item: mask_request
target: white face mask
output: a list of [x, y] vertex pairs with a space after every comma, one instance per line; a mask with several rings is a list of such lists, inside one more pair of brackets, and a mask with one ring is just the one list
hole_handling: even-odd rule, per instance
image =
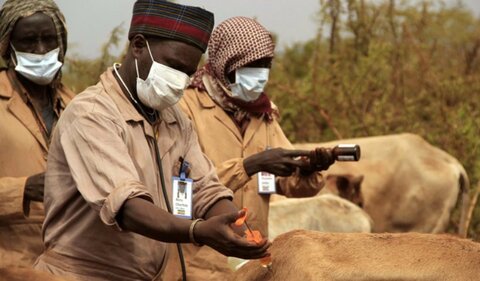
[[232, 97], [246, 102], [256, 101], [264, 91], [269, 75], [269, 68], [243, 67], [236, 69], [235, 76], [235, 83], [230, 85], [229, 87], [232, 93]]
[[137, 60], [135, 60], [137, 75], [137, 80], [136, 85], [138, 97], [143, 104], [149, 107], [160, 111], [177, 103], [181, 98], [186, 87], [188, 86], [190, 79], [188, 75], [182, 72], [162, 64], [155, 62], [151, 53], [149, 45], [147, 40], [147, 47], [153, 62], [146, 80], [142, 80], [139, 76]]
[[62, 65], [62, 62], [58, 61], [59, 48], [54, 49], [44, 54], [35, 54], [16, 51], [12, 46], [16, 56], [16, 64], [14, 59], [15, 66], [15, 70], [23, 76], [29, 80], [37, 84], [42, 85], [47, 85], [51, 83], [55, 77]]

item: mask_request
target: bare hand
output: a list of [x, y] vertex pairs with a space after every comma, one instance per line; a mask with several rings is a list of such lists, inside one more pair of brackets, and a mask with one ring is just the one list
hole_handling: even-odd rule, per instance
[[235, 233], [231, 226], [242, 213], [241, 211], [212, 217], [205, 221], [201, 221], [195, 226], [194, 235], [198, 242], [209, 246], [226, 256], [232, 256], [247, 259], [257, 259], [270, 255], [266, 252], [270, 244], [266, 238], [260, 244], [250, 242]]
[[24, 197], [29, 200], [34, 201], [43, 202], [44, 194], [44, 185], [45, 173], [40, 173], [31, 176], [27, 178], [25, 186]]
[[252, 155], [244, 160], [243, 164], [248, 175], [250, 176], [261, 171], [266, 172], [273, 174], [277, 176], [290, 176], [295, 171], [297, 167], [304, 165], [304, 161], [300, 160], [295, 160], [294, 157], [308, 156], [310, 152], [303, 150], [289, 150], [281, 148], [275, 148], [260, 152], [256, 154]]

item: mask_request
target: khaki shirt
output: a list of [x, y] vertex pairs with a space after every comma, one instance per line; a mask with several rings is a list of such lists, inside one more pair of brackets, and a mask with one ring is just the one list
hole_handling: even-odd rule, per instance
[[[229, 115], [219, 106], [212, 99], [207, 92], [201, 92], [196, 89], [185, 90], [184, 96], [180, 102], [180, 106], [193, 122], [202, 150], [215, 165], [219, 177], [222, 183], [234, 192], [234, 202], [238, 208], [248, 207], [248, 215], [247, 220], [250, 227], [261, 232], [264, 237], [268, 237], [268, 216], [270, 195], [259, 195], [258, 190], [258, 182], [257, 175], [249, 177], [244, 168], [243, 160], [252, 155], [264, 151], [268, 147], [273, 148], [280, 147], [288, 149], [294, 149], [284, 134], [280, 126], [276, 120], [270, 123], [258, 118], [252, 117], [243, 137]], [[208, 247], [199, 248], [192, 245], [184, 245], [184, 250], [187, 267], [188, 280], [192, 281], [201, 280], [230, 280], [232, 271], [227, 267], [227, 258]], [[309, 176], [300, 176], [298, 171], [289, 177], [276, 177], [276, 187], [278, 193], [290, 197], [303, 197], [312, 196], [318, 193], [324, 185], [322, 173], [314, 173]], [[181, 280], [180, 267], [177, 256], [170, 258], [167, 270], [161, 280], [169, 281], [174, 280]], [[204, 77], [203, 81], [211, 91], [208, 82]]]
[[[193, 122], [202, 150], [214, 164], [221, 182], [234, 192], [234, 202], [239, 208], [247, 207], [249, 211], [248, 220], [250, 226], [261, 232], [263, 236], [268, 236], [268, 210], [270, 195], [259, 195], [258, 190], [258, 182], [257, 175], [249, 177], [244, 169], [243, 160], [252, 155], [263, 151], [269, 148], [279, 148], [294, 149], [284, 134], [280, 126], [276, 120], [270, 123], [258, 118], [252, 117], [243, 137], [229, 115], [219, 106], [213, 100], [206, 92], [201, 92], [196, 89], [185, 90], [184, 96], [180, 102], [180, 106]], [[290, 197], [303, 197], [312, 196], [318, 193], [324, 185], [321, 173], [314, 173], [310, 176], [301, 176], [298, 172], [289, 177], [276, 177], [277, 193]]]
[[151, 280], [161, 272], [167, 256], [167, 244], [130, 232], [122, 231], [115, 218], [126, 200], [136, 197], [147, 197], [159, 208], [166, 209], [155, 154], [154, 142], [157, 135], [168, 197], [171, 203], [172, 195], [172, 176], [178, 175], [180, 157], [191, 163], [189, 177], [193, 179], [193, 217], [202, 218], [213, 204], [223, 198], [232, 198], [232, 192], [220, 184], [212, 164], [202, 153], [190, 121], [175, 107], [164, 110], [161, 115], [162, 122], [152, 127], [137, 111], [121, 90], [110, 68], [102, 75], [99, 83], [87, 89], [76, 97], [59, 120], [52, 141], [48, 162], [48, 169], [46, 177], [45, 202], [46, 216], [43, 235], [46, 249], [34, 267], [58, 274], [72, 276], [81, 280]]
[[[43, 244], [41, 238], [41, 225], [44, 219], [43, 204], [39, 202], [24, 201], [25, 184], [28, 177], [45, 171], [49, 141], [42, 132], [42, 121], [35, 112], [29, 101], [27, 92], [17, 79], [14, 70], [0, 70], [0, 267], [8, 267], [13, 266], [30, 267], [43, 250]], [[73, 93], [61, 84], [53, 98], [54, 102], [53, 108], [57, 116], [62, 112], [66, 104], [74, 97]]]

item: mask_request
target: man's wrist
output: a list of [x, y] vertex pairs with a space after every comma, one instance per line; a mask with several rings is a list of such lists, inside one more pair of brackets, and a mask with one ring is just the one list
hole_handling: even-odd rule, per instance
[[205, 220], [201, 219], [195, 219], [191, 224], [189, 228], [189, 238], [190, 242], [196, 246], [202, 246], [204, 245], [200, 243], [196, 240], [195, 235], [195, 228], [198, 223]]
[[252, 156], [249, 157], [244, 159], [243, 162], [244, 169], [248, 176], [250, 177], [254, 174], [258, 172], [256, 168], [256, 166], [253, 162], [255, 161], [253, 159], [252, 161]]

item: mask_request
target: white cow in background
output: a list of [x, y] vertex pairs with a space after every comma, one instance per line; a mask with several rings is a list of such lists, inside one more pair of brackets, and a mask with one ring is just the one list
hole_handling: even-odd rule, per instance
[[292, 230], [299, 229], [314, 230], [324, 232], [371, 232], [372, 228], [372, 221], [368, 214], [358, 206], [333, 194], [323, 194], [318, 196], [306, 198], [291, 198], [275, 201], [270, 203], [269, 216], [269, 238], [272, 240], [279, 235]]
[[465, 226], [463, 222], [468, 204], [469, 179], [463, 167], [459, 161], [444, 151], [431, 145], [419, 136], [412, 134], [401, 134], [352, 139], [348, 139], [325, 143], [310, 143], [293, 145], [298, 149], [313, 149], [317, 147], [332, 147], [340, 143], [350, 143], [359, 144], [361, 148], [361, 157], [359, 162], [337, 162], [324, 172], [325, 176], [341, 174], [363, 175], [362, 192], [364, 203], [364, 209], [373, 219], [375, 232], [416, 232], [439, 233], [444, 232], [449, 223], [450, 215], [457, 202], [457, 198], [461, 194], [463, 199], [462, 216], [460, 228], [460, 234], [465, 235]]

